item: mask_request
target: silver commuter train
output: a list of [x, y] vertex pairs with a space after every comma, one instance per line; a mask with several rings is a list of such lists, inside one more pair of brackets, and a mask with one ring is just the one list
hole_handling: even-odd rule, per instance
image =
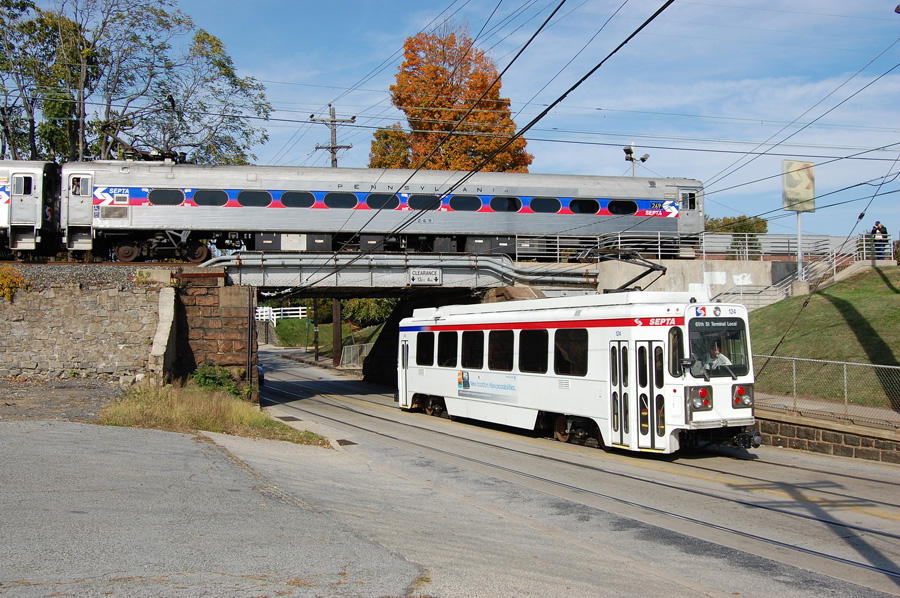
[[644, 452], [667, 453], [708, 443], [747, 448], [760, 446], [761, 438], [753, 427], [754, 377], [746, 307], [739, 304], [720, 304], [686, 293], [627, 292], [588, 296], [580, 296], [420, 309], [400, 322], [398, 357], [398, 402], [401, 409], [466, 418], [530, 430], [546, 429], [562, 442], [593, 440], [601, 446]]
[[6, 239], [4, 247], [17, 254], [71, 252], [113, 253], [120, 261], [177, 256], [195, 262], [207, 259], [209, 242], [221, 249], [313, 251], [363, 250], [488, 253], [514, 253], [515, 236], [596, 236], [623, 231], [688, 235], [702, 232], [704, 224], [702, 184], [696, 180], [676, 178], [643, 178], [505, 173], [477, 173], [457, 187], [467, 172], [437, 171], [176, 164], [170, 161], [107, 161], [66, 163], [60, 167], [48, 162], [0, 161], [0, 230]]

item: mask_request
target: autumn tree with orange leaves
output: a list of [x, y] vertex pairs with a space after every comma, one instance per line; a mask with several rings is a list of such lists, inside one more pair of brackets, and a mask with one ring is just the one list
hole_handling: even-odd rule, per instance
[[[516, 126], [510, 115], [510, 99], [500, 97], [500, 80], [481, 99], [477, 101], [498, 77], [494, 62], [482, 51], [475, 48], [465, 29], [445, 27], [441, 31], [430, 34], [421, 33], [405, 42], [405, 58], [396, 77], [396, 83], [390, 87], [393, 104], [405, 113], [408, 123], [408, 134], [399, 123], [390, 128], [377, 130], [370, 151], [370, 167], [471, 170], [497, 150], [515, 134]], [[534, 157], [526, 152], [526, 141], [519, 137], [482, 168], [486, 171], [526, 172]], [[457, 129], [435, 152], [436, 147], [459, 122]]]

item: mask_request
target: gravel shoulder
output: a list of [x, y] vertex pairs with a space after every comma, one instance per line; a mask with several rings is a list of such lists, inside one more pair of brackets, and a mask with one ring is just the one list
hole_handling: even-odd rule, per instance
[[22, 421], [53, 420], [92, 423], [96, 422], [103, 406], [121, 396], [124, 392], [117, 382], [98, 380], [64, 380], [32, 381], [8, 379], [0, 379], [0, 421]]

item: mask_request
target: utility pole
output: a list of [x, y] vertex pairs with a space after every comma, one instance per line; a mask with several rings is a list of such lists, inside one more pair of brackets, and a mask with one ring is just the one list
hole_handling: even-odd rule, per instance
[[330, 115], [330, 119], [317, 119], [314, 115], [310, 115], [310, 121], [328, 124], [331, 132], [331, 142], [329, 146], [324, 146], [317, 144], [315, 150], [324, 149], [330, 150], [331, 155], [331, 167], [337, 167], [337, 151], [340, 149], [350, 149], [353, 145], [337, 145], [337, 124], [342, 123], [355, 123], [355, 115], [349, 119], [337, 119], [335, 113], [335, 108], [329, 103]]
[[[331, 132], [331, 144], [327, 146], [316, 145], [316, 150], [323, 149], [329, 150], [331, 154], [331, 166], [335, 168], [338, 166], [337, 157], [337, 150], [342, 149], [350, 149], [353, 145], [337, 145], [337, 123], [355, 123], [355, 115], [348, 120], [336, 119], [335, 108], [329, 103], [330, 115], [330, 119], [317, 119], [314, 115], [310, 115], [311, 122], [318, 122], [328, 124]], [[332, 307], [333, 313], [333, 336], [332, 341], [333, 353], [332, 358], [334, 367], [338, 367], [341, 361], [342, 345], [342, 321], [340, 300], [337, 298], [332, 298], [333, 303]]]

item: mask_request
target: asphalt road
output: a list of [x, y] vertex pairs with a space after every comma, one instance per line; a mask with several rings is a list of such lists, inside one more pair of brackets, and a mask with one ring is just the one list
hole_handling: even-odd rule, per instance
[[[553, 491], [453, 457], [455, 446], [443, 458], [431, 449], [368, 434], [305, 416], [293, 423], [354, 444], [328, 449], [216, 435], [202, 437], [65, 422], [38, 421], [0, 422], [0, 596], [369, 596], [501, 597], [714, 596], [865, 597], [900, 594], [889, 585], [882, 591], [782, 562], [777, 550], [768, 558], [585, 503], [576, 491]], [[316, 403], [315, 383], [336, 395], [345, 383], [337, 375], [269, 357], [266, 387], [290, 393], [300, 406]], [[497, 443], [510, 442], [491, 430], [472, 429]], [[611, 492], [617, 478], [594, 475]], [[272, 410], [277, 415], [298, 415], [285, 405]]]

